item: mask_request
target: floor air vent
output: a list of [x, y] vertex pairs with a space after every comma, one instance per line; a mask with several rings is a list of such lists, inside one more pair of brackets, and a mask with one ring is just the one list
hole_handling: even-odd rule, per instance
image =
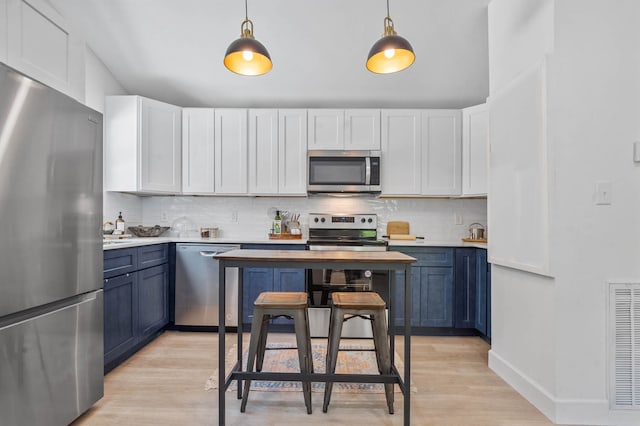
[[640, 282], [631, 284], [610, 284], [610, 325], [611, 373], [610, 377], [611, 385], [611, 397], [610, 402], [611, 408], [624, 409], [640, 409]]

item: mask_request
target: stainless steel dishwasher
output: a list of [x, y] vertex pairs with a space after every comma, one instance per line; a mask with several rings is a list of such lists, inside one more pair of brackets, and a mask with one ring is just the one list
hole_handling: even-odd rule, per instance
[[[219, 262], [212, 257], [216, 254], [238, 249], [240, 245], [204, 244], [178, 243], [176, 247], [175, 317], [175, 325], [190, 326], [219, 326]], [[226, 275], [226, 299], [225, 303], [226, 315], [226, 326], [237, 326], [238, 268], [228, 268]]]

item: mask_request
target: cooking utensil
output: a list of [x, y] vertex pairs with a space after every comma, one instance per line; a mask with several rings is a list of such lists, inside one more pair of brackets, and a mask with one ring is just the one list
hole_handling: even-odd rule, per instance
[[414, 235], [410, 234], [391, 234], [387, 237], [391, 240], [409, 240], [424, 239], [424, 237], [418, 237]]

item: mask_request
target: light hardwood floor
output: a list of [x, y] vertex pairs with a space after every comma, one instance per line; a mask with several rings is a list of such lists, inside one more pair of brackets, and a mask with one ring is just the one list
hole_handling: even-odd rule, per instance
[[[218, 339], [216, 333], [201, 333], [168, 331], [163, 334], [105, 377], [105, 396], [73, 425], [217, 425], [217, 390], [205, 391], [205, 381], [217, 368]], [[478, 337], [412, 337], [412, 381], [417, 390], [411, 397], [412, 425], [547, 425], [552, 423], [487, 367], [488, 344]], [[384, 394], [360, 394], [334, 393], [327, 413], [322, 413], [322, 393], [313, 393], [313, 415], [306, 414], [302, 394], [298, 392], [251, 392], [246, 413], [239, 413], [239, 402], [233, 392], [227, 392], [227, 425], [287, 425], [294, 424], [327, 425], [402, 425], [402, 394], [396, 392], [395, 415], [386, 413]], [[235, 334], [227, 335], [228, 348], [235, 342]], [[275, 335], [274, 339], [288, 337]]]

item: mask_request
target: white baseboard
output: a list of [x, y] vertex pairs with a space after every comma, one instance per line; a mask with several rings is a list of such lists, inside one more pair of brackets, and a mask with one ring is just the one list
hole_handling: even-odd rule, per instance
[[536, 382], [516, 368], [494, 351], [489, 350], [489, 367], [505, 381], [547, 417], [556, 424], [571, 425], [605, 425], [628, 426], [640, 424], [640, 410], [609, 410], [609, 400], [603, 399], [599, 400], [575, 399], [562, 399], [556, 398]]
[[553, 396], [538, 384], [501, 357], [493, 349], [489, 351], [488, 362], [489, 368], [493, 370], [499, 376], [539, 410], [547, 417], [551, 420], [555, 422], [556, 414], [556, 405]]

